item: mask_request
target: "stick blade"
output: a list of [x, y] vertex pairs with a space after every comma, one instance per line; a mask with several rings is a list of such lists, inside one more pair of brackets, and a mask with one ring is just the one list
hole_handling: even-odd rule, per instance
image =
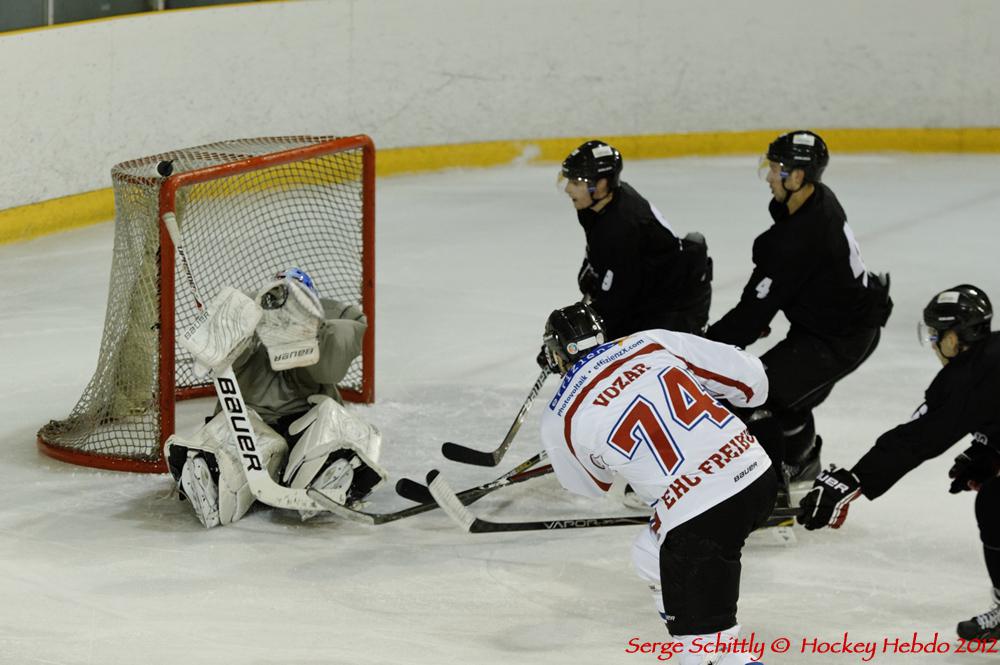
[[356, 523], [373, 525], [377, 522], [373, 516], [363, 512], [353, 510], [335, 501], [318, 489], [310, 487], [305, 490], [307, 495], [315, 501], [319, 506], [337, 516]]
[[467, 532], [471, 531], [477, 520], [476, 516], [464, 506], [452, 488], [446, 483], [437, 470], [431, 470], [427, 475], [427, 486], [434, 499], [447, 515]]
[[395, 486], [395, 490], [398, 495], [404, 498], [417, 503], [429, 503], [435, 500], [426, 486], [413, 480], [404, 477], [399, 479]]
[[443, 456], [449, 460], [472, 465], [494, 467], [500, 462], [495, 452], [485, 452], [477, 450], [452, 442], [445, 442], [442, 446], [441, 452]]

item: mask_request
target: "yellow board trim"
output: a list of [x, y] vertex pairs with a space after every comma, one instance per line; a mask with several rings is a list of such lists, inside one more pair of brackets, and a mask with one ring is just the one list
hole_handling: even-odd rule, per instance
[[158, 10], [150, 9], [133, 12], [73, 21], [62, 22], [49, 25], [42, 25], [6, 31], [0, 31], [0, 39], [5, 37], [50, 30], [56, 30], [61, 28], [95, 24], [113, 21], [153, 15], [158, 16], [168, 13], [177, 13], [227, 8], [243, 6], [259, 6], [266, 3], [297, 2], [302, 0], [247, 0], [243, 2], [235, 2], [224, 5], [212, 5], [182, 8]]
[[[519, 141], [503, 141], [387, 149], [379, 150], [377, 156], [377, 173], [381, 176], [432, 171], [448, 168], [485, 167], [509, 164], [521, 161], [527, 163], [561, 162], [571, 150], [590, 138], [599, 138], [617, 147], [626, 159], [655, 159], [688, 156], [714, 156], [764, 153], [767, 145], [783, 130], [758, 130], [732, 133], [716, 132], [676, 134], [586, 137]], [[1000, 128], [951, 128], [947, 129], [852, 129], [818, 130], [834, 153], [887, 152], [933, 153], [938, 152], [973, 153], [1000, 153]]]
[[114, 196], [111, 187], [86, 193], [68, 196], [0, 211], [0, 244], [27, 240], [49, 234], [94, 224], [112, 219], [114, 215]]
[[[376, 172], [379, 177], [436, 171], [451, 168], [477, 168], [523, 163], [558, 163], [574, 148], [592, 136], [572, 138], [485, 142], [415, 147], [382, 149], [377, 152]], [[1000, 128], [943, 128], [939, 129], [845, 129], [819, 130], [834, 154], [866, 152], [951, 153], [1000, 153]], [[109, 188], [27, 205], [0, 211], [0, 244], [27, 240], [44, 235], [107, 221], [114, 217], [113, 190]], [[618, 148], [626, 159], [652, 159], [689, 156], [711, 156], [761, 153], [780, 130], [760, 130], [733, 133], [713, 132], [655, 135], [599, 136]]]

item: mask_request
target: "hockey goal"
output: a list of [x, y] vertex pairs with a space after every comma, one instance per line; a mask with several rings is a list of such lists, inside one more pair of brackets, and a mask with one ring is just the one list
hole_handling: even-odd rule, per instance
[[[38, 446], [48, 455], [74, 464], [126, 471], [164, 472], [163, 443], [174, 430], [176, 401], [215, 394], [211, 382], [194, 376], [191, 356], [176, 343], [176, 335], [186, 329], [197, 313], [193, 298], [176, 261], [174, 247], [161, 221], [163, 214], [174, 212], [181, 230], [187, 257], [200, 293], [208, 299], [226, 284], [251, 293], [281, 269], [297, 265], [310, 273], [321, 295], [360, 305], [369, 320], [362, 355], [352, 365], [340, 389], [346, 400], [370, 403], [374, 397], [374, 147], [371, 138], [362, 135], [342, 138], [302, 136], [233, 140], [159, 154], [118, 164], [112, 170], [116, 211], [114, 249], [105, 325], [95, 373], [69, 417], [51, 421], [38, 432]], [[172, 162], [173, 174], [162, 178], [156, 170], [160, 162]]]

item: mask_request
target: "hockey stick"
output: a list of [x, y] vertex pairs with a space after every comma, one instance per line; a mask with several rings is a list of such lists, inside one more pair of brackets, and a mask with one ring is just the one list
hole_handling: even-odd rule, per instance
[[[427, 491], [428, 501], [421, 501], [418, 505], [390, 513], [370, 513], [349, 508], [334, 501], [317, 489], [310, 487], [307, 491], [311, 497], [331, 512], [337, 515], [356, 522], [374, 525], [382, 524], [428, 512], [439, 507]], [[543, 453], [524, 462], [494, 481], [462, 491], [457, 496], [460, 501], [467, 504], [475, 501], [497, 489], [551, 473], [552, 467], [547, 465], [534, 469], [526, 470], [545, 458]], [[421, 484], [410, 481], [418, 487], [425, 489]]]
[[794, 525], [795, 518], [801, 510], [796, 507], [784, 507], [782, 508], [775, 508], [771, 514], [759, 528], [769, 528], [789, 526]]
[[[432, 470], [427, 477], [430, 492], [448, 515], [466, 531], [472, 533], [490, 533], [535, 530], [553, 530], [649, 524], [651, 516], [634, 516], [591, 518], [581, 518], [512, 522], [502, 522], [486, 520], [478, 517], [464, 505], [460, 498], [442, 478], [437, 470]], [[798, 510], [794, 508], [785, 508], [774, 511], [761, 528], [776, 528], [780, 531], [779, 536], [787, 542], [793, 542], [794, 538], [790, 531]]]
[[[218, 372], [213, 372], [213, 381], [220, 404], [244, 462], [243, 466], [249, 489], [255, 498], [270, 506], [295, 510], [320, 511], [325, 508], [310, 497], [306, 490], [286, 488], [275, 482], [263, 465], [258, 454], [258, 440], [253, 430], [248, 411], [232, 368], [229, 366]], [[206, 316], [204, 301], [199, 294], [184, 248], [180, 231], [175, 215], [172, 211], [163, 214], [162, 219], [174, 245], [197, 308]], [[166, 174], [157, 167], [161, 176], [170, 176], [168, 165]]]
[[794, 531], [795, 517], [799, 511], [796, 507], [785, 507], [783, 508], [776, 508], [772, 513], [758, 529], [750, 535], [752, 537], [756, 534], [765, 533], [769, 534], [773, 542], [782, 545], [790, 545], [796, 543], [797, 539]]
[[497, 449], [490, 452], [479, 451], [453, 442], [445, 442], [442, 446], [442, 453], [447, 459], [468, 464], [483, 466], [495, 466], [501, 461], [514, 439], [521, 425], [550, 372], [548, 369], [543, 369], [519, 411], [505, 437]]
[[[532, 467], [547, 459], [547, 453], [542, 451], [510, 470], [499, 478], [476, 489], [485, 489], [489, 492], [512, 483], [528, 478], [551, 473], [553, 468], [549, 465], [528, 471]], [[426, 485], [404, 477], [398, 480], [395, 487], [397, 494], [405, 498], [418, 503], [436, 503]], [[466, 490], [458, 494], [466, 506], [485, 494], [479, 494], [467, 502], [464, 497], [473, 490]]]
[[500, 522], [485, 520], [478, 517], [467, 508], [449, 485], [441, 477], [437, 470], [432, 470], [427, 474], [428, 489], [447, 515], [469, 533], [490, 533], [514, 531], [543, 530], [554, 530], [649, 524], [650, 515], [614, 517], [584, 518], [512, 522]]

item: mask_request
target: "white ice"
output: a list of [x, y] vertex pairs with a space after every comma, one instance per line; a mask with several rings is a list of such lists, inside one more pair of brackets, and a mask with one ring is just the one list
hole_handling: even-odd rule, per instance
[[[54, 461], [36, 450], [35, 431], [49, 419], [68, 415], [94, 368], [102, 329], [112, 246], [112, 224], [105, 224], [0, 248], [0, 396], [0, 441], [0, 663], [108, 665], [426, 663], [652, 663], [657, 655], [627, 653], [629, 640], [658, 641], [667, 637], [644, 586], [629, 568], [629, 544], [638, 527], [483, 535], [466, 535], [438, 512], [371, 528], [328, 518], [302, 524], [295, 515], [261, 508], [233, 526], [206, 531], [174, 495], [167, 477], [90, 470]], [[501, 440], [537, 373], [534, 358], [547, 312], [576, 299], [575, 278], [584, 243], [570, 203], [554, 186], [556, 167], [549, 164], [382, 179], [377, 198], [377, 403], [361, 412], [384, 431], [385, 461], [393, 477], [419, 478], [436, 466], [458, 488], [491, 479], [539, 450], [537, 405], [501, 467], [489, 470], [446, 462], [438, 452], [445, 439], [489, 450]], [[764, 655], [764, 663], [859, 663], [862, 657], [798, 654], [801, 639], [877, 641], [890, 637], [953, 640], [955, 623], [987, 608], [988, 585], [969, 494], [948, 495], [946, 472], [962, 445], [921, 466], [875, 503], [859, 499], [841, 531], [797, 532], [798, 544], [780, 547], [758, 536], [746, 550], [739, 618], [761, 640], [791, 637], [790, 653]], [[826, 461], [852, 465], [881, 432], [908, 418], [939, 364], [916, 340], [915, 321], [933, 292], [967, 281], [1000, 298], [997, 225], [1000, 221], [1000, 157], [926, 155], [835, 156], [825, 178], [841, 198], [870, 270], [892, 271], [895, 312], [873, 357], [840, 385], [816, 413]], [[623, 176], [660, 208], [679, 232], [702, 231], [716, 263], [713, 319], [735, 303], [750, 269], [750, 242], [768, 225], [766, 185], [756, 179], [754, 157], [628, 162]], [[548, 478], [498, 492], [474, 506], [486, 516], [509, 520], [631, 513], [619, 504], [572, 498]], [[983, 663], [984, 656], [878, 654], [874, 663]], [[407, 505], [388, 485], [377, 493], [370, 508], [383, 511]], [[211, 407], [204, 402], [184, 407], [187, 427]]]

